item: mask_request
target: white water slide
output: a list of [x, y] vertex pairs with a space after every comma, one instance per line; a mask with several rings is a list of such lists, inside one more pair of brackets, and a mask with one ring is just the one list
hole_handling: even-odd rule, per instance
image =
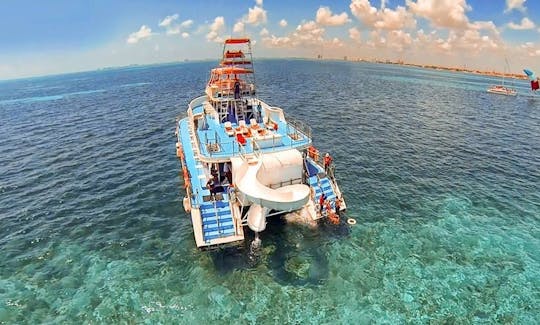
[[294, 180], [300, 180], [302, 175], [303, 162], [301, 153], [296, 150], [289, 150], [287, 151], [262, 155], [259, 159], [252, 157], [246, 161], [240, 158], [231, 158], [234, 183], [238, 189], [252, 205], [248, 213], [248, 226], [254, 231], [260, 232], [265, 229], [265, 220], [266, 216], [271, 209], [282, 211], [290, 211], [302, 208], [308, 201], [310, 194], [310, 189], [307, 185], [301, 184], [293, 184], [274, 189], [267, 186], [271, 184], [277, 184]]

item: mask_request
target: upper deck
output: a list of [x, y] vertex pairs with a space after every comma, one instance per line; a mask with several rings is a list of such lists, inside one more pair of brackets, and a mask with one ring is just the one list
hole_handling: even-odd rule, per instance
[[[236, 104], [243, 106], [243, 114], [224, 121], [224, 116], [217, 111], [214, 102], [213, 106], [206, 95], [193, 100], [189, 105], [187, 112], [187, 117], [179, 121], [178, 127], [184, 130], [183, 134], [188, 133], [194, 154], [198, 160], [205, 162], [221, 162], [228, 161], [232, 157], [258, 152], [272, 152], [292, 149], [304, 149], [311, 145], [311, 130], [308, 126], [289, 117], [286, 118], [281, 108], [270, 106], [260, 100], [253, 97], [242, 99]], [[184, 144], [190, 143], [186, 139], [182, 139]]]

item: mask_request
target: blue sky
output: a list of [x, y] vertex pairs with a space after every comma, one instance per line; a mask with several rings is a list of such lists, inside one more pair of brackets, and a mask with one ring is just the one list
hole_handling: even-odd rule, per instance
[[320, 53], [326, 58], [376, 59], [403, 60], [407, 62], [469, 67], [484, 70], [503, 70], [505, 56], [509, 59], [512, 70], [516, 73], [524, 66], [540, 71], [540, 6], [539, 0], [398, 0], [272, 1], [268, 0], [160, 1], [106, 1], [102, 0], [84, 1], [53, 0], [49, 1], [1, 0], [0, 5], [0, 79], [5, 79], [95, 69], [105, 67], [180, 61], [186, 59], [218, 59], [221, 41], [228, 36], [250, 36], [255, 42], [255, 54], [260, 57], [299, 57], [314, 58]]

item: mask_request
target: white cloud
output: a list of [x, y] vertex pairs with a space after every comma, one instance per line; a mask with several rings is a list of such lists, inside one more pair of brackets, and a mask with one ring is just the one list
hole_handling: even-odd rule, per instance
[[526, 1], [527, 0], [506, 0], [506, 7], [505, 12], [509, 12], [515, 9], [520, 11], [525, 12], [526, 9], [524, 5]]
[[495, 25], [492, 21], [475, 21], [477, 22], [470, 23], [468, 27], [468, 28], [478, 30], [486, 30], [490, 32], [494, 35], [499, 35], [499, 31]]
[[280, 26], [282, 27], [286, 27], [288, 24], [286, 20], [285, 19], [281, 19], [279, 23]]
[[361, 32], [355, 27], [348, 29], [349, 37], [349, 38], [359, 43], [361, 42]]
[[219, 36], [219, 33], [222, 32], [225, 26], [225, 21], [223, 16], [219, 16], [214, 19], [213, 23], [209, 26], [210, 31], [207, 33], [206, 38], [208, 41], [221, 42], [222, 42], [223, 39]]
[[245, 28], [245, 24], [242, 22], [240, 21], [236, 23], [235, 24], [233, 27], [233, 32], [236, 33], [244, 33]]
[[176, 25], [174, 26], [168, 26], [166, 32], [167, 35], [175, 35], [180, 33], [180, 26]]
[[532, 42], [527, 42], [522, 45], [521, 44], [521, 49], [526, 52], [527, 55], [531, 57], [535, 57], [540, 56], [540, 48], [539, 48]]
[[291, 38], [287, 36], [281, 37], [277, 37], [273, 34], [272, 36], [264, 38], [263, 39], [263, 43], [270, 47], [281, 48], [289, 47], [293, 46], [293, 42]]
[[187, 32], [184, 32], [181, 34], [182, 38], [187, 38], [191, 35]]
[[470, 29], [460, 33], [452, 30], [449, 32], [446, 41], [440, 38], [436, 41], [439, 49], [450, 53], [454, 51], [462, 51], [468, 53], [468, 55], [478, 55], [483, 52], [493, 54], [494, 52], [503, 48], [502, 43], [497, 39], [495, 39], [487, 35], [483, 35], [479, 30]]
[[407, 33], [401, 30], [392, 30], [388, 32], [387, 38], [390, 49], [391, 48], [399, 52], [402, 52], [407, 49], [412, 45], [413, 41], [412, 37], [411, 37], [410, 33]]
[[330, 42], [333, 47], [343, 47], [344, 45], [342, 41], [338, 38], [334, 37]]
[[257, 0], [255, 1], [258, 6], [262, 6], [263, 4], [263, 0]]
[[439, 38], [436, 42], [440, 50], [449, 50], [457, 48], [471, 51], [477, 53], [482, 50], [487, 49], [496, 49], [502, 47], [502, 41], [500, 37], [500, 33], [495, 25], [492, 21], [480, 21], [470, 22], [466, 13], [473, 9], [468, 5], [466, 0], [405, 0], [411, 12], [430, 21], [432, 26], [439, 29], [448, 29], [448, 36], [445, 41]]
[[183, 28], [184, 29], [188, 28], [193, 24], [193, 20], [189, 19], [182, 22], [183, 23], [177, 24], [176, 22], [179, 17], [178, 13], [173, 15], [167, 16], [159, 23], [159, 26], [165, 28], [166, 30], [166, 34], [169, 35], [176, 35], [181, 33]]
[[467, 4], [466, 0], [417, 0], [416, 2], [412, 0], [406, 0], [406, 3], [411, 12], [430, 21], [433, 26], [439, 28], [467, 28], [469, 23], [468, 17], [466, 16], [466, 12], [473, 9]]
[[268, 36], [270, 34], [268, 30], [265, 28], [263, 28], [260, 32], [259, 34], [262, 36]]
[[381, 31], [375, 30], [374, 30], [370, 32], [370, 39], [367, 43], [367, 45], [373, 48], [381, 48], [386, 47], [386, 39], [381, 33]]
[[524, 17], [521, 21], [521, 23], [520, 24], [516, 24], [512, 22], [509, 23], [508, 26], [510, 29], [517, 30], [525, 30], [534, 29], [536, 24], [526, 17]]
[[262, 7], [258, 6], [254, 6], [253, 8], [249, 8], [247, 16], [244, 17], [243, 21], [248, 24], [256, 26], [267, 22], [267, 12]]
[[343, 12], [338, 15], [333, 15], [329, 7], [321, 7], [317, 10], [316, 17], [316, 22], [324, 26], [338, 26], [343, 25], [350, 21], [348, 17], [347, 13]]
[[309, 21], [305, 23], [297, 26], [295, 34], [298, 38], [307, 41], [322, 41], [322, 34], [323, 36], [325, 29], [317, 25], [314, 21]]
[[280, 37], [272, 36], [263, 38], [263, 42], [268, 46], [273, 47], [284, 47], [313, 46], [318, 46], [323, 45], [324, 41], [324, 35], [325, 29], [315, 23], [315, 21], [309, 21], [298, 25], [294, 32], [290, 33], [288, 36]]
[[173, 14], [175, 15], [167, 16], [159, 23], [160, 28], [161, 27], [167, 27], [171, 26], [172, 23], [179, 18], [179, 15], [177, 14]]
[[127, 43], [132, 44], [134, 44], [140, 41], [140, 40], [149, 39], [153, 34], [151, 30], [152, 29], [145, 25], [142, 25], [138, 31], [130, 34], [127, 40]]
[[184, 28], [188, 28], [191, 27], [194, 21], [190, 19], [184, 21], [179, 25]]
[[385, 49], [389, 49], [393, 52], [402, 52], [408, 49], [412, 48], [413, 43], [418, 41], [413, 39], [410, 33], [405, 32], [401, 30], [393, 30], [385, 31], [379, 30], [375, 30], [370, 33], [370, 39], [366, 44], [370, 47], [378, 50]]
[[258, 26], [267, 22], [267, 12], [262, 6], [262, 1], [257, 0], [256, 5], [252, 8], [248, 8], [248, 13], [241, 18], [237, 22], [233, 27], [233, 32], [238, 33], [245, 33], [246, 25]]
[[351, 0], [350, 9], [353, 15], [365, 25], [372, 28], [379, 29], [394, 30], [408, 28], [415, 28], [416, 24], [416, 21], [413, 16], [412, 13], [408, 12], [406, 8], [398, 5], [395, 10], [390, 9], [385, 7], [380, 10], [372, 6], [369, 0]]

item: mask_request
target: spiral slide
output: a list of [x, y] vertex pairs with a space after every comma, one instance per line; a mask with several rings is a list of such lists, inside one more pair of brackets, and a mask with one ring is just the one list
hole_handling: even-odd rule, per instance
[[[308, 202], [310, 194], [310, 190], [308, 186], [303, 184], [298, 184], [288, 185], [277, 189], [273, 189], [261, 183], [257, 176], [259, 170], [264, 160], [264, 155], [257, 160], [251, 161], [245, 161], [240, 158], [231, 158], [235, 186], [242, 192], [249, 201], [253, 203], [252, 209], [254, 209], [252, 216], [253, 222], [250, 223], [248, 218], [248, 224], [253, 224], [255, 228], [262, 229], [260, 220], [255, 220], [257, 215], [263, 215], [266, 213], [254, 213], [257, 211], [265, 211], [269, 209], [284, 211], [290, 211], [300, 209]], [[279, 173], [278, 169], [274, 172]], [[261, 231], [259, 230], [252, 229], [256, 231]], [[267, 209], [260, 209], [262, 207]]]

